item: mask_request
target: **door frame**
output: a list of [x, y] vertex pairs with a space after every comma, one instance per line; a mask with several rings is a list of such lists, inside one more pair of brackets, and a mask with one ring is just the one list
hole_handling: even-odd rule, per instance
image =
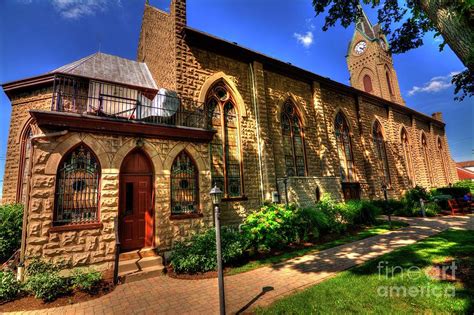
[[[156, 244], [155, 243], [155, 228], [156, 224], [155, 211], [155, 177], [154, 166], [152, 161], [147, 152], [139, 148], [137, 148], [130, 151], [123, 159], [119, 175], [119, 184], [118, 191], [119, 195], [118, 206], [118, 213], [119, 223], [117, 227], [118, 231], [119, 239], [121, 236], [121, 219], [123, 211], [122, 204], [123, 204], [122, 200], [125, 196], [125, 191], [122, 191], [123, 183], [125, 177], [130, 176], [143, 176], [149, 177], [150, 181], [150, 202], [151, 202], [149, 211], [151, 223], [150, 246], [146, 246], [146, 240], [142, 248], [154, 248]], [[133, 154], [135, 154], [138, 152], [143, 155], [146, 159], [149, 165], [149, 172], [130, 172], [123, 170], [124, 166], [124, 162]], [[147, 220], [145, 218], [145, 224], [147, 224]], [[145, 239], [146, 237], [146, 230], [145, 232]], [[128, 251], [127, 249], [124, 251]]]

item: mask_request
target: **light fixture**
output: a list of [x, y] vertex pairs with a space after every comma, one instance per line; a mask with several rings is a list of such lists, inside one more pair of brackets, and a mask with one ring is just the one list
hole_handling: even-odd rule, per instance
[[213, 205], [219, 205], [222, 199], [223, 192], [222, 192], [216, 184], [211, 190], [210, 192], [211, 198]]

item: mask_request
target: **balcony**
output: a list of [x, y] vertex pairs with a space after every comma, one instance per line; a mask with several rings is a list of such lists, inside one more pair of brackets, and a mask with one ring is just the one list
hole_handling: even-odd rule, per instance
[[40, 126], [56, 129], [67, 129], [79, 131], [98, 132], [126, 135], [209, 142], [214, 134], [209, 125], [204, 105], [188, 99], [178, 97], [174, 92], [162, 90], [158, 92], [145, 89], [74, 77], [57, 76], [54, 82], [51, 111], [44, 111], [34, 110], [30, 112]]

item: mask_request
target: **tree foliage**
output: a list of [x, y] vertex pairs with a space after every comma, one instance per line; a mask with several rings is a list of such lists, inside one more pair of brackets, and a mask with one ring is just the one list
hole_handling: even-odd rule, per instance
[[[434, 32], [436, 37], [441, 36], [443, 40], [439, 47], [441, 52], [446, 44], [451, 47], [466, 67], [465, 71], [453, 76], [452, 82], [455, 86], [455, 94], [460, 94], [454, 98], [460, 101], [467, 96], [471, 97], [474, 93], [474, 0], [448, 1], [438, 0], [434, 1], [418, 0], [407, 0], [403, 2], [395, 0], [363, 0], [363, 3], [371, 5], [372, 8], [377, 10], [378, 16], [378, 22], [390, 43], [390, 51], [396, 55], [424, 45], [423, 38], [427, 32]], [[355, 23], [362, 14], [362, 10], [359, 0], [313, 0], [313, 6], [317, 16], [327, 11], [323, 30], [326, 31], [338, 22], [345, 28]], [[439, 12], [443, 12], [450, 23], [446, 23], [437, 18]], [[460, 42], [468, 44], [460, 45]], [[458, 41], [462, 37], [463, 41]], [[467, 31], [464, 26], [468, 27]]]

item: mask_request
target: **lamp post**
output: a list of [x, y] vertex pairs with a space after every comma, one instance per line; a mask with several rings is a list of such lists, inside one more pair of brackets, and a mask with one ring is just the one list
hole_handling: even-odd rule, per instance
[[283, 180], [284, 185], [285, 189], [285, 198], [286, 208], [288, 208], [288, 202], [289, 204], [288, 197], [288, 191], [287, 187], [288, 179], [286, 176]]
[[223, 270], [222, 261], [221, 240], [220, 217], [220, 210], [219, 205], [222, 199], [223, 192], [216, 185], [211, 189], [210, 193], [213, 205], [214, 205], [216, 240], [217, 264], [219, 294], [220, 314], [225, 315], [225, 298], [224, 287]]
[[384, 194], [385, 206], [387, 215], [388, 215], [389, 226], [390, 230], [392, 228], [391, 213], [390, 209], [389, 208], [388, 201], [387, 190], [387, 186], [384, 182], [382, 185], [382, 189]]

